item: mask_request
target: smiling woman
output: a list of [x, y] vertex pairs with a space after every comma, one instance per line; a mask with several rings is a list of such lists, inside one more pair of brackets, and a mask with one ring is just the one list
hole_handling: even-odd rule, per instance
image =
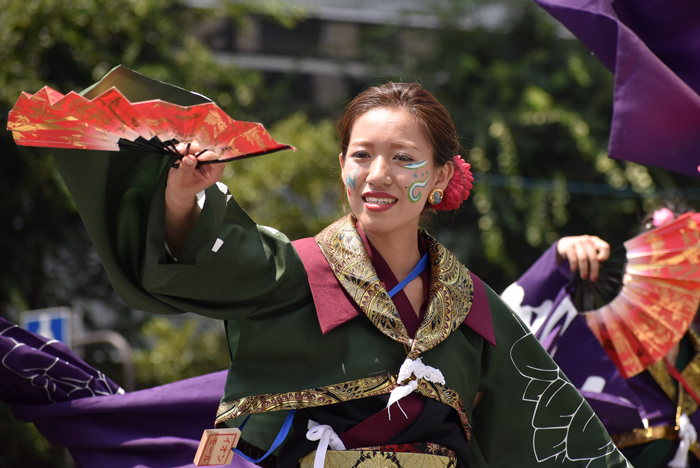
[[[352, 210], [371, 242], [381, 251], [401, 245], [415, 247], [415, 255], [411, 258], [400, 257], [410, 263], [416, 264], [418, 254], [416, 241], [420, 216], [424, 208], [427, 195], [434, 189], [445, 190], [454, 170], [454, 165], [444, 163], [440, 168], [435, 165], [434, 151], [417, 120], [404, 110], [380, 108], [366, 112], [353, 123], [347, 150], [340, 155], [343, 178], [352, 177], [352, 186], [347, 186], [348, 199]], [[424, 203], [418, 203], [422, 198]]]
[[[457, 208], [468, 196], [472, 180], [468, 165], [460, 158], [457, 134], [448, 113], [436, 99], [418, 84], [389, 83], [366, 90], [348, 105], [337, 126], [341, 150], [339, 161], [351, 212], [313, 237], [292, 242], [279, 231], [255, 224], [219, 182], [224, 164], [198, 164], [216, 157], [194, 143], [179, 150], [188, 152], [177, 169], [160, 164], [142, 168], [138, 187], [121, 186], [121, 178], [109, 182], [110, 196], [119, 201], [100, 213], [83, 213], [84, 219], [119, 227], [110, 245], [97, 249], [119, 259], [105, 264], [108, 269], [134, 280], [118, 289], [123, 299], [135, 307], [161, 313], [186, 311], [224, 320], [232, 359], [215, 425], [242, 428], [241, 442], [236, 453], [254, 462], [282, 467], [429, 466], [447, 467], [528, 466], [627, 466], [625, 461], [587, 404], [532, 335], [490, 288], [418, 225], [424, 210]], [[141, 228], [124, 226], [125, 219], [143, 221]], [[110, 165], [110, 175], [121, 173]]]

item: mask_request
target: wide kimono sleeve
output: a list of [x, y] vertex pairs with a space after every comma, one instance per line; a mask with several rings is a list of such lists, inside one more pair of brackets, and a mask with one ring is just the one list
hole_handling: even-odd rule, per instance
[[560, 266], [556, 262], [556, 248], [557, 244], [555, 241], [542, 255], [520, 278], [506, 289], [500, 296], [533, 331], [537, 332], [545, 318], [559, 303], [561, 299], [566, 293], [565, 288], [573, 276], [567, 260], [562, 261]]
[[475, 465], [481, 467], [508, 467], [512, 466], [535, 467], [629, 467], [625, 458], [614, 445], [605, 429], [589, 405], [535, 338], [530, 330], [493, 291], [487, 288], [497, 345], [487, 347], [482, 358], [480, 390], [485, 394], [473, 413], [471, 448]]
[[54, 150], [54, 157], [96, 249], [116, 291], [130, 307], [154, 313], [172, 313], [191, 312], [217, 319], [232, 319], [292, 308], [298, 303], [309, 301], [310, 291], [304, 267], [294, 248], [286, 237], [273, 229], [256, 225], [238, 205], [221, 183], [207, 189], [202, 211], [177, 260], [170, 256], [166, 248], [164, 226], [164, 191], [171, 160], [168, 156], [121, 152], [117, 153]]
[[573, 275], [566, 260], [557, 266], [555, 243], [512, 285], [502, 294], [502, 298], [529, 327], [531, 331], [590, 405], [610, 433], [617, 434], [643, 426], [640, 411], [644, 412], [642, 403], [618, 370], [601, 345], [572, 301], [568, 286]]

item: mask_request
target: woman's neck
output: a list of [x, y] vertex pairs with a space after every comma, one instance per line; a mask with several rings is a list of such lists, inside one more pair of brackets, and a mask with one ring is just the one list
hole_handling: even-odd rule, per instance
[[361, 226], [365, 234], [372, 245], [384, 259], [393, 272], [396, 277], [400, 280], [408, 276], [415, 267], [421, 257], [418, 245], [418, 229], [412, 230], [407, 229], [400, 232], [394, 232], [388, 235], [382, 233], [378, 234], [369, 232]]

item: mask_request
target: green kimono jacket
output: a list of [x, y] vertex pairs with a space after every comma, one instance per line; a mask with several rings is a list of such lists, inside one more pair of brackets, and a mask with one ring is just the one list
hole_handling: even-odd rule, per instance
[[[164, 235], [164, 191], [169, 163], [166, 157], [112, 153], [86, 156], [77, 152], [55, 151], [56, 160], [112, 282], [122, 299], [133, 308], [156, 313], [189, 312], [225, 321], [231, 357], [228, 380], [216, 421], [236, 427], [246, 415], [253, 414], [243, 433], [244, 441], [267, 450], [290, 409], [331, 404], [390, 392], [397, 385], [396, 376], [406, 357], [417, 358], [444, 373], [445, 386], [421, 380], [416, 391], [452, 407], [459, 413], [470, 442], [473, 466], [628, 466], [590, 408], [529, 331], [491, 289], [481, 283], [443, 247], [424, 232], [429, 248], [432, 272], [429, 307], [415, 340], [409, 340], [393, 305], [377, 279], [351, 218], [343, 218], [315, 238], [319, 254], [324, 255], [346, 300], [354, 303], [360, 313], [333, 321], [334, 304], [315, 305], [313, 288], [333, 287], [333, 283], [315, 281], [317, 272], [308, 273], [294, 245], [280, 232], [254, 224], [220, 183], [207, 189], [203, 210], [177, 261], [168, 256]], [[491, 323], [484, 332], [465, 323], [476, 303], [486, 304]], [[472, 408], [477, 392], [485, 392], [476, 409]]]
[[[477, 279], [442, 246], [424, 233], [430, 251], [431, 279], [428, 310], [414, 340], [409, 339], [391, 300], [378, 280], [350, 218], [339, 220], [312, 240], [301, 241], [296, 248], [281, 232], [254, 224], [220, 184], [207, 189], [203, 210], [177, 261], [168, 255], [164, 234], [164, 190], [171, 161], [165, 155], [54, 150], [56, 162], [117, 293], [130, 307], [155, 313], [194, 313], [224, 321], [232, 360], [217, 423], [237, 426], [246, 415], [252, 415], [241, 436], [246, 442], [267, 450], [290, 409], [333, 404], [387, 393], [397, 386], [397, 372], [407, 357], [420, 359], [443, 373], [446, 385], [419, 380], [416, 391], [456, 410], [469, 440], [474, 467], [557, 466], [628, 466], [591, 409], [527, 329], [495, 293]], [[119, 68], [83, 93], [89, 99], [116, 84], [129, 100], [162, 99], [182, 106], [204, 102], [202, 97]], [[334, 278], [314, 268], [324, 263], [308, 259], [322, 254]], [[318, 302], [324, 291], [333, 293], [338, 300]], [[477, 392], [485, 392], [474, 411], [473, 406]]]

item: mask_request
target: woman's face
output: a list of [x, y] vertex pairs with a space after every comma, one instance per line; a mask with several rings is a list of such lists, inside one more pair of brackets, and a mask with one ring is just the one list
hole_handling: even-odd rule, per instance
[[367, 112], [359, 117], [353, 125], [345, 158], [340, 154], [343, 181], [351, 208], [365, 232], [377, 234], [390, 234], [399, 229], [416, 230], [429, 193], [435, 188], [445, 189], [454, 169], [451, 164], [436, 169], [433, 156], [433, 149], [416, 120], [403, 110], [379, 108]]

